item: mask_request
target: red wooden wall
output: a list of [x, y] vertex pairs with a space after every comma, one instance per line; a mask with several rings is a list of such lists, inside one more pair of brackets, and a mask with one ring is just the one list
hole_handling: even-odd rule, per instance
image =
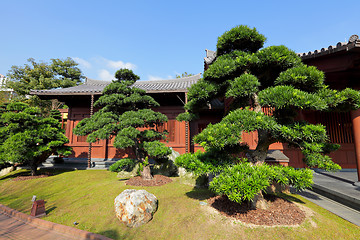
[[[167, 107], [160, 107], [154, 110], [164, 113], [168, 118], [168, 122], [163, 125], [161, 129], [167, 130], [169, 134], [166, 140], [163, 141], [166, 145], [172, 147], [173, 149], [181, 154], [185, 153], [185, 123], [183, 122], [176, 121], [176, 116], [184, 111], [182, 107], [172, 106]], [[86, 142], [86, 136], [77, 136], [71, 132], [81, 119], [91, 116], [88, 108], [75, 107], [70, 109], [69, 110], [66, 126], [66, 135], [69, 139], [69, 144], [67, 144], [73, 148], [73, 154], [68, 157], [73, 158], [88, 158], [89, 143]], [[113, 147], [113, 139], [108, 140], [101, 140], [92, 144], [92, 158], [105, 159], [122, 158], [132, 154], [131, 149], [124, 150], [120, 150]]]

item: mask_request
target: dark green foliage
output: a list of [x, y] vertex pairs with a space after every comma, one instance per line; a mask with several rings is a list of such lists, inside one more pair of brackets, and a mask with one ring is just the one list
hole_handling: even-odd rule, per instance
[[235, 125], [228, 125], [221, 122], [214, 125], [210, 124], [199, 134], [194, 137], [194, 142], [199, 144], [207, 150], [214, 149], [219, 150], [223, 150], [228, 147], [233, 147], [239, 145], [241, 138], [242, 129]]
[[334, 171], [339, 170], [342, 168], [337, 164], [335, 164], [329, 156], [321, 153], [309, 151], [306, 148], [304, 151], [303, 149], [304, 159], [305, 163], [310, 167], [317, 167], [321, 169], [323, 169], [327, 171]]
[[308, 92], [316, 92], [324, 88], [324, 73], [316, 68], [317, 67], [311, 66], [302, 65], [297, 67], [291, 68], [285, 71], [280, 73], [279, 77], [275, 80], [275, 85], [290, 85], [297, 89]]
[[295, 88], [291, 86], [276, 86], [274, 87], [269, 87], [263, 90], [258, 93], [259, 102], [262, 106], [266, 106], [275, 107], [276, 109], [289, 108], [305, 109], [314, 110], [326, 110], [328, 106], [326, 103], [319, 95], [305, 92]]
[[[217, 57], [204, 73], [204, 79], [195, 84], [189, 89], [188, 102], [184, 107], [188, 112], [178, 117], [179, 120], [190, 120], [195, 116], [214, 99], [230, 98], [231, 105], [227, 108], [232, 110], [217, 124], [211, 124], [193, 139], [194, 141], [204, 147], [207, 152], [220, 152], [225, 155], [244, 152], [253, 165], [246, 164], [228, 168], [215, 179], [212, 186], [213, 190], [220, 194], [224, 194], [234, 201], [250, 200], [257, 194], [265, 189], [273, 181], [300, 186], [308, 186], [309, 173], [299, 172], [271, 166], [257, 166], [264, 164], [269, 147], [272, 143], [279, 142], [286, 143], [301, 150], [304, 156], [304, 162], [310, 167], [317, 167], [329, 170], [335, 170], [340, 168], [338, 164], [333, 163], [327, 154], [339, 148], [339, 145], [330, 143], [324, 126], [299, 121], [298, 110], [327, 111], [345, 111], [360, 108], [360, 92], [352, 89], [339, 90], [333, 90], [324, 84], [324, 74], [315, 68], [304, 65], [297, 54], [284, 46], [272, 46], [261, 49], [265, 37], [246, 26], [239, 26], [219, 36], [217, 47]], [[179, 164], [191, 171], [202, 173], [212, 168], [203, 163], [202, 154], [197, 154], [180, 157]], [[258, 138], [256, 148], [250, 152], [246, 147], [246, 143], [241, 143], [241, 136], [243, 132], [257, 132]], [[264, 106], [270, 110], [269, 117], [263, 113]], [[213, 162], [222, 161], [222, 157], [214, 156]], [[282, 174], [274, 176], [277, 171]]]
[[181, 121], [192, 121], [197, 119], [200, 117], [197, 114], [188, 112], [186, 112], [179, 114], [176, 118], [176, 120]]
[[175, 159], [175, 165], [182, 167], [191, 172], [195, 173], [196, 175], [209, 174], [217, 174], [221, 172], [225, 167], [230, 165], [237, 161], [236, 157], [226, 154], [224, 152], [213, 150], [205, 152], [199, 150], [195, 153], [187, 153], [180, 156]]
[[188, 94], [188, 98], [193, 99], [197, 99], [195, 100], [191, 100], [187, 103], [185, 108], [188, 109], [199, 109], [205, 106], [209, 100], [218, 96], [221, 91], [221, 84], [220, 86], [211, 82], [201, 79], [199, 81], [190, 88]]
[[337, 144], [332, 144], [328, 143], [328, 138], [325, 127], [323, 125], [319, 124], [316, 125], [303, 123], [294, 123], [293, 125], [281, 126], [279, 133], [284, 142], [287, 142], [301, 149], [304, 155], [304, 160], [306, 164], [310, 167], [318, 167], [330, 171], [341, 169], [339, 165], [332, 162], [330, 156], [324, 155], [336, 150], [341, 146]]
[[51, 59], [51, 63], [37, 62], [31, 58], [27, 60], [30, 63], [23, 66], [12, 66], [7, 75], [8, 76], [8, 80], [6, 84], [7, 87], [13, 89], [16, 94], [15, 100], [26, 102], [31, 106], [35, 106], [41, 108], [41, 113], [47, 116], [52, 106], [51, 100], [42, 100], [37, 96], [28, 97], [30, 90], [39, 90], [72, 87], [81, 84], [82, 80], [84, 77], [78, 67], [76, 62], [70, 58], [67, 58], [63, 60], [59, 59]]
[[126, 81], [135, 82], [141, 78], [138, 75], [134, 74], [132, 70], [126, 69], [119, 69], [115, 74], [115, 78], [120, 81]]
[[235, 50], [240, 50], [246, 52], [255, 52], [262, 47], [266, 39], [264, 35], [258, 33], [255, 28], [252, 29], [247, 26], [240, 25], [240, 26], [235, 27], [228, 31], [218, 38], [217, 47], [217, 55], [220, 56], [224, 54], [229, 53]]
[[109, 167], [109, 170], [113, 172], [127, 171], [131, 171], [135, 166], [136, 162], [134, 159], [126, 158], [122, 158], [124, 159], [121, 159], [116, 162]]
[[260, 85], [260, 84], [256, 76], [250, 74], [244, 73], [246, 74], [243, 74], [239, 77], [235, 78], [234, 80], [230, 82], [230, 87], [226, 93], [226, 97], [235, 97], [233, 98], [249, 97], [253, 94], [257, 92]]
[[229, 113], [228, 115], [223, 118], [222, 122], [227, 124], [230, 125], [238, 125], [243, 130], [248, 132], [257, 130], [258, 129], [267, 130], [271, 130], [277, 127], [277, 124], [275, 120], [270, 116], [265, 115], [263, 112], [258, 112], [252, 111], [248, 108], [244, 108], [246, 109], [238, 109]]
[[354, 110], [360, 108], [360, 92], [356, 90], [348, 88], [345, 89], [341, 91], [330, 89], [326, 87], [326, 88], [321, 89], [318, 93], [319, 96], [325, 100], [329, 111], [347, 111]]
[[247, 107], [246, 109], [238, 109], [229, 113], [221, 122], [214, 125], [210, 124], [199, 134], [195, 136], [194, 141], [204, 147], [206, 150], [211, 149], [223, 150], [229, 147], [233, 147], [239, 145], [241, 140], [241, 135], [243, 131], [249, 132], [261, 129], [270, 131], [278, 128], [276, 121], [272, 117], [268, 116], [261, 112], [250, 111]]
[[162, 143], [158, 141], [152, 141], [148, 142], [144, 142], [143, 147], [149, 156], [151, 156], [155, 158], [162, 158], [170, 154], [171, 154], [171, 150]]
[[219, 176], [218, 176], [211, 182], [209, 186], [211, 190], [220, 195], [226, 195], [232, 201], [240, 203], [244, 201], [250, 201], [261, 191], [267, 192], [265, 191], [272, 183], [278, 183], [284, 186], [291, 185], [298, 189], [303, 189], [309, 187], [313, 184], [312, 177], [312, 172], [308, 169], [296, 170], [290, 167], [276, 166], [271, 166], [266, 164], [260, 165], [252, 165], [249, 163], [244, 162], [236, 165], [226, 167]]
[[251, 72], [256, 75], [259, 79], [261, 83], [262, 89], [273, 85], [276, 79], [280, 73], [290, 68], [295, 67], [302, 65], [300, 57], [294, 52], [284, 46], [271, 46], [266, 48], [262, 49], [255, 53], [256, 57], [258, 58], [258, 62], [251, 66]]
[[145, 91], [131, 86], [139, 77], [130, 70], [126, 69], [120, 69], [114, 77], [118, 78], [105, 88], [101, 97], [95, 102], [95, 106], [101, 108], [98, 112], [94, 113], [92, 117], [81, 120], [74, 129], [75, 134], [84, 136], [88, 135], [87, 142], [95, 142], [101, 139], [108, 139], [115, 137], [113, 146], [120, 149], [131, 148], [136, 156], [137, 160], [143, 161], [148, 156], [154, 158], [162, 158], [171, 153], [170, 149], [158, 140], [166, 139], [166, 131], [161, 132], [156, 129], [161, 125], [168, 120], [165, 114], [153, 111], [149, 108], [160, 106], [153, 98], [147, 95]]
[[254, 54], [241, 51], [235, 51], [230, 54], [223, 55], [218, 57], [214, 63], [210, 65], [208, 69], [204, 73], [204, 79], [210, 81], [214, 81], [218, 83], [230, 79], [232, 79], [241, 74], [251, 66], [255, 64], [258, 60]]
[[[5, 162], [13, 164], [25, 164], [30, 166], [32, 170], [32, 174], [35, 175], [37, 166], [46, 160], [51, 154], [68, 155], [71, 153], [71, 148], [63, 145], [69, 142], [62, 129], [59, 120], [52, 117], [42, 117], [39, 109], [34, 107], [29, 107], [27, 104], [19, 102], [13, 102], [2, 108], [0, 120], [0, 162]], [[52, 115], [58, 116], [60, 112], [52, 112]]]
[[133, 83], [133, 81], [115, 81], [104, 88], [103, 95], [95, 102], [94, 106], [99, 108], [103, 108], [103, 112], [110, 112], [114, 113], [121, 114], [126, 111], [130, 110], [134, 110], [153, 107], [160, 106], [151, 96], [146, 95], [146, 91], [141, 89], [130, 87]]
[[60, 123], [62, 119], [62, 116], [59, 110], [51, 110], [50, 113], [50, 117], [51, 117], [59, 121]]
[[[304, 65], [298, 55], [284, 46], [271, 46], [263, 49], [257, 48], [253, 51], [249, 51], [252, 43], [245, 47], [244, 39], [248, 39], [251, 34], [258, 36], [255, 29], [250, 29], [246, 26], [240, 26], [227, 32], [219, 38], [218, 46], [221, 53], [205, 72], [203, 80], [189, 89], [189, 100], [185, 107], [190, 112], [182, 115], [177, 119], [186, 120], [191, 120], [198, 110], [207, 105], [213, 98], [232, 97], [232, 103], [231, 110], [240, 107], [245, 110], [230, 112], [219, 124], [211, 125], [195, 138], [195, 141], [208, 149], [214, 148], [218, 150], [237, 147], [237, 141], [241, 141], [241, 132], [262, 130], [257, 148], [263, 150], [268, 148], [270, 144], [279, 141], [287, 142], [305, 151], [305, 147], [300, 142], [308, 142], [308, 138], [317, 136], [316, 132], [306, 130], [311, 124], [306, 124], [307, 128], [296, 130], [296, 138], [289, 137], [286, 131], [296, 129], [296, 124], [297, 109], [327, 111], [336, 109], [344, 111], [360, 107], [360, 92], [350, 89], [346, 89], [342, 91], [330, 90], [324, 83], [324, 74], [315, 68]], [[261, 116], [263, 106], [271, 107], [273, 113], [272, 116]], [[324, 158], [320, 161], [310, 160], [312, 167], [317, 162], [323, 167], [322, 161], [328, 162]], [[323, 138], [316, 143], [322, 142], [323, 146], [328, 145], [328, 138]], [[262, 154], [259, 160], [263, 162], [266, 154]], [[319, 154], [323, 156], [328, 152], [320, 150]], [[242, 46], [234, 44], [242, 42]], [[314, 125], [315, 129], [319, 127]]]
[[27, 95], [31, 89], [36, 90], [59, 88], [64, 88], [74, 86], [80, 84], [82, 79], [84, 78], [79, 68], [77, 68], [77, 63], [70, 58], [64, 60], [58, 59], [51, 59], [51, 64], [46, 63], [42, 62], [38, 63], [33, 59], [31, 58], [27, 61], [31, 64], [27, 64], [23, 67], [16, 66], [12, 66], [11, 69], [7, 75], [8, 76], [7, 87], [12, 88], [15, 92], [21, 96]]

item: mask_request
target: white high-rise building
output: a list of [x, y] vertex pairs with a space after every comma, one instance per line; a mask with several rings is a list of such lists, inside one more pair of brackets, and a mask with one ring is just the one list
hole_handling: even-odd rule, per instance
[[1, 89], [5, 88], [6, 80], [5, 76], [1, 74], [0, 75], [0, 87]]
[[3, 92], [7, 92], [8, 94], [9, 101], [11, 99], [12, 99], [14, 94], [13, 89], [7, 88], [6, 85], [6, 77], [4, 75], [0, 74], [0, 91]]

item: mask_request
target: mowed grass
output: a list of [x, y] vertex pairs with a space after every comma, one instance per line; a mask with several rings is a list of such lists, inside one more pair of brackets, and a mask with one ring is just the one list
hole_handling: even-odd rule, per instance
[[[173, 178], [173, 182], [159, 187], [138, 187], [128, 186], [116, 177], [116, 173], [100, 170], [90, 170], [63, 172], [57, 172], [54, 176], [43, 178], [21, 181], [12, 181], [14, 177], [27, 171], [20, 170], [0, 179], [0, 203], [25, 213], [30, 214], [32, 196], [36, 195], [38, 199], [44, 199], [46, 203], [47, 216], [42, 219], [69, 226], [73, 226], [74, 221], [79, 223], [76, 227], [80, 229], [104, 235], [114, 239], [247, 239], [359, 239], [360, 233], [360, 228], [344, 220], [297, 195], [288, 195], [287, 197], [310, 209], [314, 214], [298, 227], [250, 227], [221, 215], [208, 206], [201, 206], [199, 201], [205, 201], [212, 195], [207, 189], [195, 189], [191, 186], [180, 184], [179, 178]], [[124, 190], [129, 189], [144, 189], [156, 196], [159, 201], [159, 207], [153, 218], [149, 223], [137, 228], [129, 228], [119, 222], [114, 213], [114, 198]]]

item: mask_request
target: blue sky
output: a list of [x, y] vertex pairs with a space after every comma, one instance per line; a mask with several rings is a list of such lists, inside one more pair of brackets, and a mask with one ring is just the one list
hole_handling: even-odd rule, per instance
[[295, 1], [287, 0], [229, 1], [225, 0], [213, 1], [186, 1], [139, 1], [104, 0], [100, 1], [64, 0], [34, 0], [30, 1], [10, 0], [0, 0], [0, 73], [6, 75], [12, 65], [23, 66], [30, 57], [47, 62], [52, 58], [62, 58], [71, 57], [77, 61], [85, 76], [95, 79], [110, 80], [117, 69], [123, 67], [130, 68], [144, 80], [164, 79], [175, 78], [175, 75], [185, 72], [196, 74], [203, 71], [203, 61], [206, 49], [216, 50], [217, 37], [233, 27], [241, 24], [256, 28], [267, 37], [266, 46], [283, 44], [298, 53], [311, 51], [346, 41], [353, 34], [360, 35], [359, 13], [360, 0], [336, 1], [309, 0]]

